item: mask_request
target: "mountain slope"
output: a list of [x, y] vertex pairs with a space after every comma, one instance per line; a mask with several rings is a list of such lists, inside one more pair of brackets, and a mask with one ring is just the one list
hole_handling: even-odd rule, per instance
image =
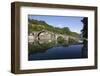
[[60, 27], [55, 27], [46, 23], [45, 21], [41, 21], [33, 19], [28, 19], [28, 33], [34, 32], [35, 30], [35, 32], [38, 31], [46, 30], [52, 32], [60, 34], [64, 34], [69, 35], [76, 37], [79, 37], [79, 34], [75, 32], [72, 32], [68, 27], [58, 28]]

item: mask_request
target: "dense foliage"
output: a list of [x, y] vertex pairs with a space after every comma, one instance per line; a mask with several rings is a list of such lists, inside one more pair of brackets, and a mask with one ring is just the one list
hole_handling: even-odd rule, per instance
[[83, 25], [84, 25], [82, 30], [81, 31], [84, 39], [85, 37], [87, 40], [88, 36], [88, 18], [86, 17], [84, 17], [82, 21]]
[[84, 46], [87, 46], [88, 40], [88, 18], [86, 17], [84, 17], [82, 21], [83, 25], [83, 29], [81, 30], [82, 34], [83, 42]]
[[30, 33], [35, 31], [39, 31], [46, 30], [52, 32], [61, 34], [65, 34], [74, 36], [79, 37], [79, 34], [75, 32], [73, 32], [67, 27], [60, 28], [58, 27], [53, 27], [53, 26], [48, 24], [44, 21], [41, 21], [33, 19], [28, 19], [28, 29], [29, 27], [28, 32]]

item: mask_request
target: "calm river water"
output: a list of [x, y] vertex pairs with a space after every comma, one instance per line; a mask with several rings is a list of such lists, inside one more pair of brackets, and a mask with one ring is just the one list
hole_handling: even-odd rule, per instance
[[78, 44], [58, 44], [53, 42], [51, 43], [43, 43], [41, 44], [37, 42], [35, 43], [29, 44], [29, 48], [28, 59], [29, 61], [36, 60], [45, 60], [60, 59], [72, 59], [83, 58], [87, 58], [88, 57], [87, 54], [88, 56], [87, 48], [86, 46], [85, 48], [83, 44], [76, 43]]

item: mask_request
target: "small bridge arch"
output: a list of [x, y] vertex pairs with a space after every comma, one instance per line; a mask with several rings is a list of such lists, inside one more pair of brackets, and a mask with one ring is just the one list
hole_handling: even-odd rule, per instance
[[61, 37], [65, 40], [68, 40], [68, 36], [67, 35], [57, 34], [55, 36], [56, 41], [59, 37]]

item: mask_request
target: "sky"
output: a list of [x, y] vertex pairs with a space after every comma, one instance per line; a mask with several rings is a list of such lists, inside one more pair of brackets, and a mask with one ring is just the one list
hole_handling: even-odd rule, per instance
[[40, 20], [44, 21], [50, 25], [55, 26], [53, 27], [58, 27], [62, 28], [65, 27], [69, 27], [70, 30], [74, 32], [76, 32], [80, 34], [83, 27], [83, 25], [81, 21], [83, 18], [84, 17], [80, 17], [68, 16], [53, 16], [39, 15], [28, 15], [28, 18], [33, 19]]

